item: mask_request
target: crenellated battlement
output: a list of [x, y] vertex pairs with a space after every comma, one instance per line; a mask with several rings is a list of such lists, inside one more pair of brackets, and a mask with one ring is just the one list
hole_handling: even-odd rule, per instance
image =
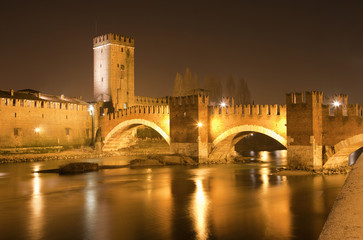
[[0, 108], [4, 107], [13, 108], [16, 110], [20, 110], [24, 108], [32, 108], [51, 109], [55, 109], [75, 111], [87, 111], [87, 107], [89, 104], [85, 102], [80, 99], [76, 98], [65, 97], [64, 95], [59, 96], [40, 93], [41, 92], [31, 93], [24, 91], [19, 91], [15, 92], [11, 89], [10, 92], [0, 91]]
[[169, 98], [167, 97], [157, 98], [151, 97], [135, 96], [135, 105], [153, 105], [168, 104], [169, 100]]
[[322, 108], [323, 116], [326, 117], [343, 117], [341, 116], [348, 117], [363, 117], [363, 105], [355, 104], [349, 104], [345, 105], [336, 106], [330, 105], [323, 105], [323, 110]]
[[111, 33], [103, 35], [99, 36], [98, 36], [93, 39], [93, 46], [94, 48], [108, 44], [113, 44], [125, 46], [134, 47], [134, 38]]
[[169, 99], [170, 104], [174, 106], [175, 107], [180, 107], [194, 105], [199, 105], [201, 104], [207, 106], [209, 105], [209, 96], [205, 94], [200, 93], [196, 95], [181, 96], [177, 97], [170, 97], [170, 101]]
[[286, 94], [286, 104], [306, 104], [310, 105], [315, 104], [322, 104], [324, 100], [324, 96], [322, 92], [316, 91], [306, 91], [305, 93], [303, 92], [298, 92], [290, 93]]
[[226, 115], [230, 115], [235, 114], [233, 115], [255, 116], [267, 116], [274, 115], [272, 116], [282, 115], [286, 115], [286, 105], [277, 105], [279, 104], [271, 105], [252, 105], [248, 104], [250, 105], [232, 105], [223, 107], [221, 106], [210, 106], [210, 113], [213, 114]]
[[154, 114], [155, 115], [168, 115], [169, 113], [169, 106], [166, 104], [162, 105], [160, 105], [154, 106], [156, 105], [146, 106], [132, 106], [125, 109], [121, 109], [112, 113], [107, 113], [109, 121], [110, 120], [115, 119], [119, 119], [128, 116], [138, 116]]

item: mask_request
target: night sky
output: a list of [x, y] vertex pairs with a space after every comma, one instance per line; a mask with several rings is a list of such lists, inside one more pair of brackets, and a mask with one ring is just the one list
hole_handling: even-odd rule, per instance
[[362, 84], [363, 72], [363, 1], [357, 1], [253, 1], [241, 1], [237, 3], [225, 1], [179, 1], [175, 3], [168, 1], [75, 1], [18, 1], [2, 3], [0, 10], [1, 82], [0, 90], [31, 88], [53, 94], [64, 94], [68, 96], [82, 96], [89, 101], [93, 98], [93, 60], [92, 37], [110, 32], [134, 37], [136, 50], [135, 61], [135, 94], [143, 96], [163, 96], [171, 94], [176, 72], [184, 72], [186, 67], [190, 67], [191, 71], [198, 74], [201, 83], [205, 75], [214, 74], [225, 80], [230, 74], [236, 79], [241, 77], [246, 78], [255, 103], [284, 103], [286, 92], [313, 90], [323, 91], [326, 96], [341, 92], [348, 94], [350, 103], [363, 103]]

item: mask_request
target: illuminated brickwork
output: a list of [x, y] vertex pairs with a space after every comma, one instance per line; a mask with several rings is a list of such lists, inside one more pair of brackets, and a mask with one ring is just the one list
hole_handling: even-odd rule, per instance
[[79, 99], [42, 94], [38, 92], [15, 92], [11, 90], [10, 92], [0, 91], [0, 124], [1, 128], [0, 135], [0, 148], [25, 147], [58, 146], [73, 146], [90, 145], [92, 137], [92, 119], [87, 109], [89, 104]]

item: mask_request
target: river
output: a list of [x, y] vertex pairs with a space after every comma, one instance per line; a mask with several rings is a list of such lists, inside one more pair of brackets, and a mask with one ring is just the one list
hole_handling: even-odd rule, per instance
[[[0, 239], [201, 239], [317, 239], [337, 195], [345, 179], [345, 175], [317, 176], [281, 176], [271, 175], [278, 167], [286, 165], [286, 151], [258, 152], [256, 160], [250, 163], [194, 166], [174, 166], [155, 168], [131, 169], [127, 168], [103, 170], [79, 175], [62, 176], [52, 173], [32, 173], [32, 170], [55, 168], [71, 160], [63, 160], [29, 163], [7, 164], [0, 166]], [[103, 159], [93, 159], [83, 160], [107, 164], [125, 164], [131, 157], [114, 157]]]

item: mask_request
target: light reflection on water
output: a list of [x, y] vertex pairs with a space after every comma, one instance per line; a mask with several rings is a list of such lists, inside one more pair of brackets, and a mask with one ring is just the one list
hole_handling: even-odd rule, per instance
[[[29, 232], [32, 232], [31, 239], [41, 239], [44, 222], [43, 209], [43, 197], [41, 193], [41, 178], [38, 173], [33, 173], [34, 176], [32, 180], [33, 191], [31, 195], [30, 206]], [[38, 171], [39, 170], [39, 166], [38, 165], [34, 167], [34, 171]]]
[[[286, 160], [285, 151], [271, 153], [267, 152], [257, 153], [255, 157], [257, 161], [246, 164], [214, 165], [195, 167], [178, 166], [158, 168], [134, 169], [114, 169], [80, 175], [62, 176], [55, 174], [33, 174], [31, 170], [51, 168], [65, 161], [3, 165], [1, 170], [3, 174], [0, 180], [0, 231], [5, 239], [167, 239], [316, 239], [322, 227], [337, 194], [346, 176], [280, 176], [272, 175], [276, 167], [283, 165]], [[104, 164], [117, 164], [120, 160], [114, 158], [102, 160]], [[91, 161], [102, 162], [98, 158]]]
[[208, 203], [208, 198], [204, 189], [203, 188], [203, 171], [201, 171], [201, 175], [196, 179], [194, 180], [196, 187], [195, 193], [194, 200], [192, 203], [190, 211], [191, 211], [193, 220], [194, 220], [194, 226], [196, 234], [196, 239], [200, 240], [204, 240], [208, 238], [208, 233], [209, 231], [207, 223]]

